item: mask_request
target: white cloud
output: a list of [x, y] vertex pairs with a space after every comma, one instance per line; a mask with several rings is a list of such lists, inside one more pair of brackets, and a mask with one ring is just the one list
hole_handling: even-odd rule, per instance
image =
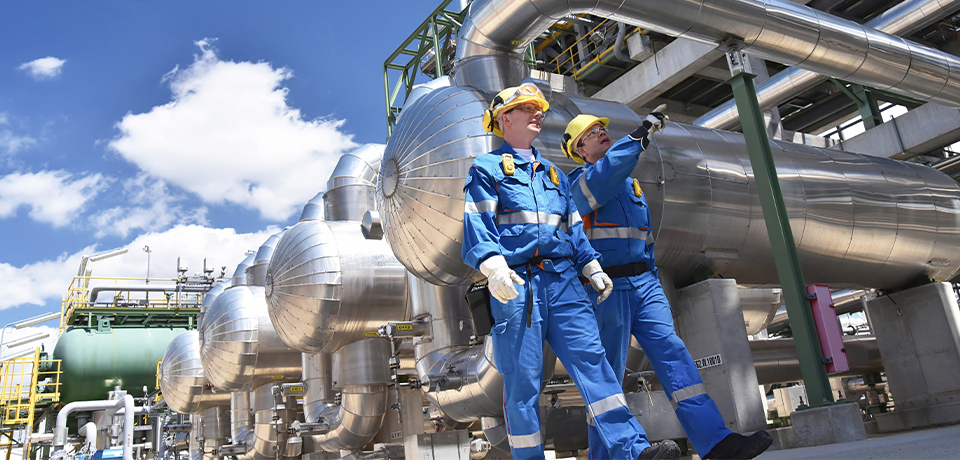
[[[13, 347], [4, 346], [2, 352], [0, 352], [0, 360], [27, 350], [33, 350], [42, 344], [46, 352], [52, 354], [58, 338], [59, 331], [56, 321], [52, 321], [46, 325], [42, 325], [16, 329], [12, 328], [8, 329], [3, 337], [3, 343], [8, 344], [15, 340], [32, 336], [41, 336], [46, 333], [46, 337], [20, 345]], [[36, 315], [47, 313], [37, 310]]]
[[26, 148], [34, 146], [37, 142], [34, 138], [27, 136], [19, 136], [8, 130], [0, 130], [0, 150], [4, 151], [8, 154], [14, 154]]
[[201, 206], [188, 211], [176, 203], [186, 197], [171, 194], [164, 180], [142, 175], [136, 178], [128, 179], [124, 184], [124, 196], [136, 206], [128, 207], [116, 207], [99, 212], [89, 218], [90, 222], [96, 229], [96, 237], [113, 235], [125, 238], [132, 230], [156, 231], [167, 228], [173, 224], [194, 224], [207, 225], [206, 215], [207, 209]]
[[116, 125], [120, 133], [108, 146], [147, 173], [197, 194], [207, 203], [231, 203], [258, 211], [263, 217], [278, 221], [287, 219], [320, 190], [325, 189], [325, 183], [342, 153], [355, 147], [352, 136], [340, 130], [344, 121], [330, 118], [305, 119], [299, 110], [289, 106], [286, 101], [287, 89], [280, 84], [293, 76], [288, 68], [273, 68], [269, 63], [220, 61], [208, 40], [196, 42], [202, 52], [188, 68], [173, 70], [163, 77], [170, 85], [173, 97], [170, 102], [141, 114], [128, 114]]
[[27, 72], [34, 80], [38, 81], [52, 79], [60, 75], [66, 60], [60, 59], [50, 56], [38, 59], [23, 64], [18, 67], [18, 70]]
[[27, 206], [31, 208], [29, 215], [32, 219], [59, 227], [69, 224], [84, 208], [87, 203], [108, 184], [109, 180], [98, 174], [77, 177], [63, 170], [57, 171], [42, 171], [38, 173], [14, 173], [0, 178], [0, 218], [13, 217], [21, 206]]
[[[208, 266], [216, 268], [215, 275], [220, 275], [220, 266], [226, 266], [228, 278], [245, 256], [247, 250], [256, 250], [271, 235], [280, 230], [275, 226], [256, 233], [237, 234], [234, 229], [217, 229], [193, 225], [179, 225], [163, 232], [151, 232], [138, 237], [126, 246], [129, 253], [95, 262], [88, 262], [87, 268], [92, 270], [94, 277], [145, 277], [147, 269], [147, 255], [141, 250], [145, 246], [150, 246], [150, 278], [176, 278], [176, 263], [178, 256], [184, 256], [189, 262], [189, 274], [200, 272], [206, 257]], [[0, 309], [24, 305], [43, 305], [49, 301], [58, 301], [62, 298], [76, 273], [82, 256], [93, 254], [103, 249], [91, 246], [71, 255], [64, 254], [54, 260], [41, 261], [19, 267], [0, 262], [0, 292], [5, 293], [0, 298]], [[100, 284], [116, 284], [111, 280], [105, 281], [92, 280], [91, 287]]]

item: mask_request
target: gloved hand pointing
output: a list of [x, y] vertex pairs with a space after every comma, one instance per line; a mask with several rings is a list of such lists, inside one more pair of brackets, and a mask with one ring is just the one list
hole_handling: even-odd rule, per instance
[[519, 294], [514, 285], [515, 284], [521, 286], [525, 284], [524, 280], [513, 270], [507, 264], [505, 258], [501, 255], [497, 255], [489, 258], [480, 264], [480, 270], [487, 278], [489, 291], [500, 303], [505, 303], [518, 297]]
[[666, 109], [666, 104], [662, 104], [655, 108], [653, 112], [646, 116], [640, 126], [633, 132], [628, 135], [631, 139], [642, 142], [644, 150], [650, 142], [650, 138], [654, 132], [662, 132], [665, 127], [665, 123], [669, 118], [661, 112]]
[[598, 304], [607, 299], [612, 292], [613, 285], [612, 281], [607, 274], [603, 272], [598, 260], [593, 260], [586, 265], [582, 271], [583, 275], [590, 280], [592, 286], [598, 293]]

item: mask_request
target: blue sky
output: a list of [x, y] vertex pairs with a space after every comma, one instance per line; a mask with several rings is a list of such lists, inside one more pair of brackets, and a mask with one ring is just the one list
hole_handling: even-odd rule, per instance
[[177, 255], [188, 255], [192, 271], [208, 256], [214, 265], [234, 265], [278, 229], [294, 222], [302, 204], [322, 189], [339, 155], [365, 143], [384, 143], [385, 129], [382, 62], [440, 2], [218, 1], [114, 2], [5, 2], [0, 5], [0, 232], [4, 241], [0, 249], [0, 325], [57, 309], [82, 255], [118, 247], [130, 247], [127, 255], [91, 264], [95, 276], [144, 276], [147, 268], [143, 245], [152, 246], [151, 277], [172, 277]]

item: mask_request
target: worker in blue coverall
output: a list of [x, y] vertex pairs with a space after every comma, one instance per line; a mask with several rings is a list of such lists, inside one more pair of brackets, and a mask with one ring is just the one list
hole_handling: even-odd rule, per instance
[[[569, 123], [562, 141], [562, 149], [568, 157], [585, 165], [571, 172], [568, 177], [574, 201], [584, 220], [584, 234], [601, 256], [602, 268], [613, 280], [613, 292], [603, 305], [596, 299], [596, 317], [606, 356], [618, 378], [622, 383], [631, 333], [637, 339], [649, 360], [674, 407], [677, 416], [695, 449], [705, 458], [735, 459], [753, 458], [771, 446], [771, 437], [762, 430], [748, 437], [730, 431], [713, 401], [705, 391], [700, 375], [682, 340], [676, 335], [670, 307], [662, 289], [655, 264], [650, 212], [639, 182], [629, 177], [654, 132], [663, 129], [665, 118], [661, 113], [666, 107], [660, 106], [651, 113], [634, 132], [613, 144], [606, 130], [609, 119], [580, 114]], [[597, 429], [589, 426], [590, 459], [606, 459], [609, 455]]]
[[491, 333], [496, 367], [504, 377], [504, 414], [512, 454], [515, 459], [544, 459], [544, 446], [540, 426], [539, 396], [541, 392], [544, 339], [550, 344], [580, 390], [609, 459], [678, 458], [680, 449], [671, 441], [651, 447], [635, 417], [630, 413], [620, 387], [603, 351], [592, 306], [576, 272], [582, 273], [599, 294], [598, 302], [609, 296], [612, 283], [599, 267], [598, 256], [584, 236], [582, 221], [570, 196], [565, 175], [531, 145], [539, 134], [543, 114], [550, 106], [536, 86], [528, 83], [498, 93], [484, 114], [484, 129], [504, 138], [501, 148], [475, 158], [466, 179], [462, 254], [464, 262], [480, 271], [487, 279], [494, 324]]

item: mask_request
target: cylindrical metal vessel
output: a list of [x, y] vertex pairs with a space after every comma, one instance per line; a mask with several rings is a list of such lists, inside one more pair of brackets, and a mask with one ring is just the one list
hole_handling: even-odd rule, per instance
[[375, 201], [375, 188], [385, 145], [379, 144], [366, 144], [355, 150], [344, 154], [340, 158], [331, 176], [327, 182], [327, 190], [323, 196], [326, 220], [335, 221], [361, 221], [364, 213], [370, 210], [376, 210]]
[[[770, 141], [805, 280], [840, 287], [898, 288], [922, 278], [951, 279], [960, 269], [960, 186], [948, 176], [925, 166], [783, 142]], [[703, 277], [720, 276], [756, 286], [779, 284], [743, 135], [668, 122], [666, 130], [656, 136], [633, 172], [644, 190], [652, 215], [658, 265], [672, 273], [678, 286]], [[463, 184], [472, 159], [498, 146], [497, 139], [483, 131], [479, 119], [488, 96], [470, 88], [446, 86], [418, 99], [400, 120], [387, 146], [378, 191], [384, 228], [396, 257], [414, 274], [436, 284], [463, 284], [479, 278], [479, 273], [466, 266], [461, 260]], [[571, 164], [559, 151], [560, 127], [574, 113], [588, 113], [611, 117], [611, 136], [623, 136], [641, 122], [635, 113], [618, 103], [555, 95], [536, 145], [546, 157], [564, 167]]]
[[246, 280], [248, 285], [255, 286], [265, 286], [266, 278], [266, 274], [270, 260], [280, 238], [286, 230], [285, 230], [270, 236], [259, 248], [254, 258], [253, 264], [246, 269]]
[[232, 286], [232, 278], [217, 283], [204, 295], [204, 299], [202, 303], [196, 320], [198, 325], [199, 339], [200, 343], [202, 343], [203, 333], [199, 328], [199, 324], [203, 323], [203, 318], [206, 312], [216, 299], [223, 291]]
[[270, 382], [297, 382], [301, 376], [301, 354], [286, 346], [280, 339], [270, 321], [264, 296], [264, 288], [256, 286], [234, 286], [220, 294], [205, 316], [202, 328], [204, 335], [201, 351], [201, 358], [207, 379], [217, 387], [227, 391], [249, 390]]
[[[765, 340], [750, 341], [750, 345], [757, 375], [758, 383], [763, 385], [803, 380], [793, 339], [769, 339]], [[884, 368], [875, 337], [871, 336], [846, 336], [843, 340], [851, 370], [833, 376], [851, 376], [867, 374], [873, 372], [882, 372]]]
[[65, 404], [76, 401], [89, 400], [101, 400], [118, 385], [131, 389], [136, 389], [146, 386], [152, 389], [156, 384], [156, 364], [164, 355], [171, 341], [186, 330], [182, 328], [148, 327], [139, 328], [120, 328], [116, 327], [107, 332], [99, 332], [95, 329], [69, 328], [59, 337], [52, 358], [62, 360], [61, 368], [62, 372], [61, 382], [71, 382], [61, 388], [61, 402]]
[[754, 335], [767, 328], [774, 317], [778, 309], [783, 303], [782, 292], [780, 288], [770, 288], [758, 289], [742, 288], [738, 292], [744, 317], [745, 326], [747, 331], [747, 335]]
[[330, 222], [308, 220], [297, 223], [283, 235], [272, 257], [268, 271], [266, 289], [270, 317], [284, 343], [298, 351], [311, 353], [332, 352], [377, 330], [378, 326], [390, 321], [401, 321], [408, 318], [406, 296], [405, 271], [383, 239], [372, 240], [364, 239], [358, 222]]
[[169, 407], [179, 413], [188, 414], [197, 414], [211, 407], [224, 406], [230, 403], [230, 392], [218, 390], [209, 385], [204, 375], [200, 354], [200, 347], [198, 334], [195, 330], [179, 334], [168, 346], [160, 367], [160, 385], [164, 399]]
[[203, 436], [203, 456], [204, 460], [217, 460], [220, 458], [217, 454], [218, 448], [226, 443], [226, 438], [230, 436], [229, 406], [223, 405], [205, 409], [202, 414], [203, 422], [201, 432]]

